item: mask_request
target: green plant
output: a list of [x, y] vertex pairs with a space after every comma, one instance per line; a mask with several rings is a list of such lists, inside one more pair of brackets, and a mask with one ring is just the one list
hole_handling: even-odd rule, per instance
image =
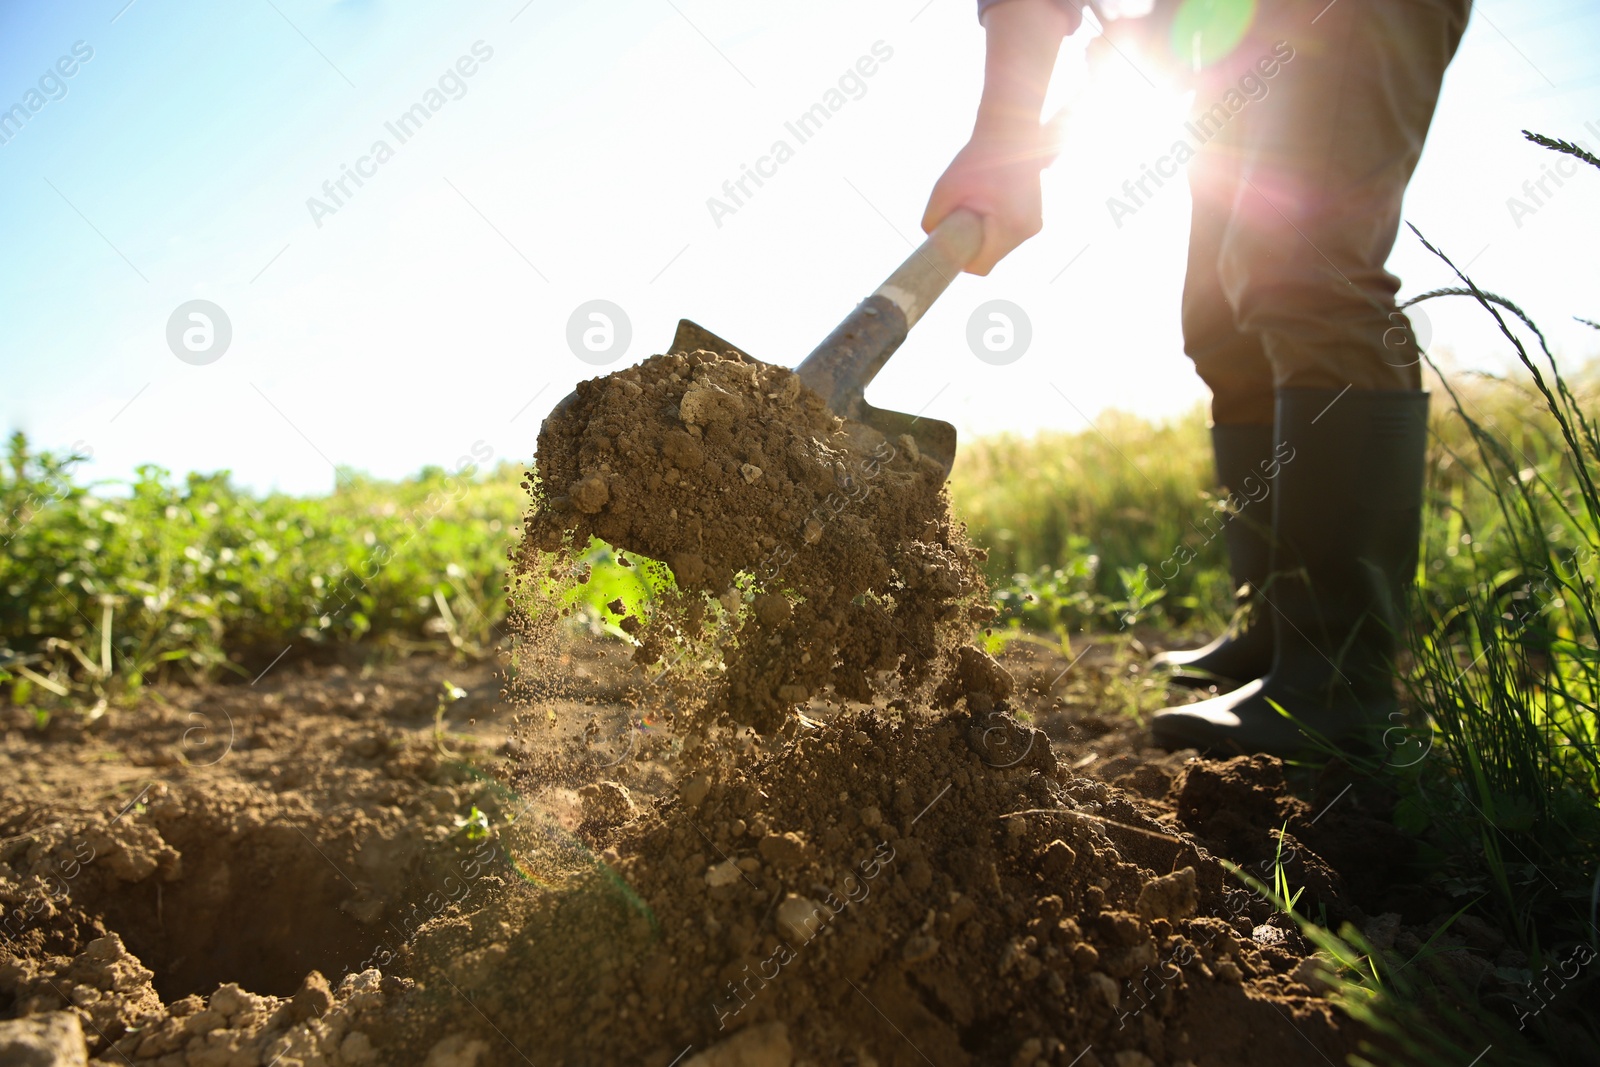
[[[330, 494], [308, 497], [250, 493], [235, 486], [226, 472], [177, 478], [156, 467], [141, 467], [132, 482], [85, 482], [76, 475], [82, 455], [35, 450], [21, 433], [11, 436], [0, 488], [0, 655], [14, 704], [37, 698], [102, 709], [155, 678], [253, 677], [287, 651], [337, 647], [403, 652], [430, 650], [477, 658], [504, 646], [508, 559], [527, 500], [522, 469], [506, 464], [488, 471], [426, 469], [409, 478], [385, 482], [342, 469]], [[624, 637], [607, 604], [620, 598], [637, 611], [671, 583], [659, 565], [624, 566], [611, 548], [595, 541], [584, 557], [588, 582], [564, 582], [561, 604], [576, 605], [579, 624]]]
[[1288, 825], [1287, 820], [1278, 832], [1272, 872], [1274, 899], [1282, 901], [1281, 909], [1292, 914], [1299, 897], [1304, 893], [1304, 887], [1291, 891], [1283, 858], [1284, 840]]
[[465, 841], [472, 844], [487, 840], [491, 832], [489, 817], [474, 804], [467, 815], [454, 818], [455, 832]]
[[1084, 433], [1043, 433], [1028, 439], [1005, 435], [964, 444], [952, 474], [950, 492], [956, 511], [988, 555], [986, 569], [1004, 613], [1001, 624], [1068, 634], [1087, 629], [1116, 633], [1136, 624], [1217, 625], [1225, 618], [1232, 598], [1222, 545], [1210, 520], [1217, 505], [1203, 413], [1197, 409], [1180, 419], [1160, 424], [1113, 412]]
[[436, 700], [433, 733], [435, 749], [443, 756], [449, 759], [458, 759], [459, 755], [448, 748], [446, 741], [449, 733], [445, 718], [449, 705], [467, 696], [467, 692], [446, 679], [440, 682], [440, 691]]
[[451, 475], [434, 468], [398, 482], [381, 482], [344, 470], [330, 495], [307, 498], [251, 494], [234, 487], [226, 472], [175, 479], [157, 467], [142, 467], [132, 483], [85, 483], [75, 478], [77, 456], [35, 451], [16, 433], [0, 481], [5, 551], [0, 562], [0, 657], [14, 675], [58, 697], [87, 693], [104, 700], [135, 690], [148, 678], [179, 672], [194, 679], [224, 672], [250, 677], [287, 649], [364, 642], [396, 648], [436, 647], [480, 655], [497, 643], [505, 580], [505, 548], [525, 501], [515, 467]]

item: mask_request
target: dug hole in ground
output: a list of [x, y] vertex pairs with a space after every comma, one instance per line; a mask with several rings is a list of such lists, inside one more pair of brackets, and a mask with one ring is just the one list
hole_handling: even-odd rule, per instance
[[[940, 473], [914, 446], [837, 420], [787, 371], [731, 356], [680, 352], [584, 385], [541, 433], [533, 506], [515, 562], [506, 662], [455, 664], [423, 656], [371, 667], [287, 663], [254, 685], [163, 686], [95, 721], [8, 725], [0, 805], [0, 1011], [13, 1041], [57, 1048], [40, 1062], [167, 1065], [554, 1064], [740, 1065], [917, 1064], [1095, 1065], [1340, 1063], [1372, 1036], [1332, 1007], [1322, 970], [1291, 920], [1224, 870], [1223, 857], [1269, 881], [1280, 866], [1306, 913], [1365, 926], [1377, 944], [1428, 933], [1375, 861], [1400, 843], [1377, 807], [1331, 781], [1311, 803], [1289, 793], [1281, 763], [1262, 756], [1215, 762], [1145, 750], [1133, 722], [1104, 713], [1105, 691], [1127, 666], [1105, 649], [1067, 658], [1023, 645], [995, 660], [968, 642], [991, 614], [973, 548], [949, 515]], [[657, 595], [584, 608], [591, 536], [618, 548]]]

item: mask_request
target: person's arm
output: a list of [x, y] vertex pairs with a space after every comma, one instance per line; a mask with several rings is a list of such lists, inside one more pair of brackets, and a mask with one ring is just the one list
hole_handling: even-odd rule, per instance
[[921, 223], [928, 232], [953, 210], [965, 206], [985, 217], [983, 248], [967, 269], [974, 274], [985, 275], [1002, 258], [1043, 226], [1039, 172], [1050, 160], [1051, 150], [1040, 122], [1043, 101], [1063, 38], [1076, 28], [1076, 20], [1054, 0], [1006, 0], [988, 7], [982, 18], [986, 33], [985, 83], [972, 136], [935, 185]]

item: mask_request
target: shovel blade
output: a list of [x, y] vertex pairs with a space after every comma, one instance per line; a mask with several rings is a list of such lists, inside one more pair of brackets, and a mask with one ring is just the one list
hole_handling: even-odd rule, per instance
[[945, 421], [911, 415], [907, 413], [874, 407], [863, 401], [860, 407], [860, 420], [884, 435], [893, 444], [903, 435], [908, 435], [914, 441], [921, 456], [931, 459], [942, 469], [944, 476], [948, 478], [956, 455], [957, 431], [955, 426]]
[[678, 325], [671, 345], [666, 351], [670, 353], [685, 353], [700, 350], [716, 352], [735, 352], [746, 358], [755, 358], [743, 350], [701, 326], [687, 319], [681, 319]]

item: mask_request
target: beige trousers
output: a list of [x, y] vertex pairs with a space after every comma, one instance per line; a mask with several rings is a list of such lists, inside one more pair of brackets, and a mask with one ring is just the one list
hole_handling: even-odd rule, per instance
[[1399, 279], [1384, 269], [1401, 222], [1401, 199], [1416, 166], [1436, 105], [1443, 76], [1466, 25], [1471, 0], [1298, 0], [1260, 4], [1261, 21], [1229, 57], [1199, 78], [1191, 133], [1204, 139], [1189, 167], [1193, 214], [1182, 314], [1185, 349], [1213, 394], [1213, 420], [1225, 424], [1272, 424], [1276, 388], [1297, 387], [1414, 390], [1420, 388], [1420, 358], [1410, 326], [1394, 305]]

